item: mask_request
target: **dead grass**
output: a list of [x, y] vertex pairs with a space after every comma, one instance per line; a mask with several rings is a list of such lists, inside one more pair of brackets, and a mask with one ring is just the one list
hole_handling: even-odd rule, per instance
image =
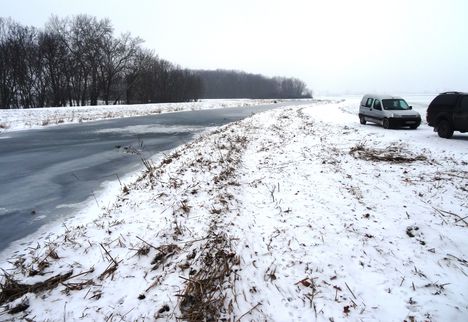
[[165, 263], [169, 258], [173, 256], [180, 251], [180, 249], [177, 245], [173, 244], [169, 244], [167, 245], [163, 245], [159, 247], [156, 248], [158, 252], [158, 253], [154, 258], [151, 263], [153, 266], [152, 270], [156, 270], [157, 269]]
[[[184, 155], [185, 149], [177, 150], [167, 155], [157, 164], [142, 156], [144, 145], [140, 142], [135, 154], [139, 155], [147, 171], [140, 177], [134, 185], [122, 187], [122, 195], [129, 195], [138, 183], [146, 178], [146, 187], [160, 186], [173, 192], [177, 199], [172, 206], [174, 220], [169, 229], [172, 239], [161, 245], [153, 245], [138, 237], [143, 243], [133, 249], [138, 257], [153, 256], [148, 274], [158, 274], [151, 282], [146, 291], [160, 284], [171, 269], [176, 268], [187, 274], [182, 278], [185, 282], [180, 289], [178, 305], [180, 312], [174, 311], [170, 313], [172, 317], [180, 314], [181, 319], [191, 321], [216, 321], [233, 317], [235, 297], [234, 290], [236, 272], [240, 263], [240, 259], [231, 244], [233, 240], [226, 229], [225, 218], [234, 202], [231, 189], [237, 185], [236, 172], [248, 141], [246, 136], [234, 134], [231, 126], [212, 132], [220, 141], [212, 156], [205, 156], [200, 153], [192, 160], [182, 162], [193, 171], [200, 171], [211, 175], [206, 187], [183, 182], [185, 167], [173, 169], [175, 162]], [[20, 298], [27, 293], [39, 293], [63, 286], [61, 292], [66, 294], [106, 283], [111, 283], [122, 261], [115, 257], [112, 243], [99, 243], [103, 260], [107, 261], [108, 265], [88, 279], [72, 281], [72, 272], [57, 275], [58, 272], [46, 272], [54, 269], [53, 261], [61, 259], [56, 248], [51, 246], [40, 256], [35, 257], [31, 262], [20, 260], [15, 264], [17, 272], [21, 271], [24, 276], [51, 274], [57, 274], [45, 281], [34, 284], [21, 283], [16, 275], [4, 275], [0, 288], [0, 305], [6, 304]], [[185, 225], [188, 217], [198, 206], [189, 202], [186, 196], [196, 194], [200, 191], [209, 193], [211, 197], [201, 208], [208, 214], [207, 229], [202, 236], [197, 235], [195, 241], [200, 242], [199, 246], [193, 246], [192, 239], [188, 242], [181, 242], [180, 237], [192, 232]], [[28, 309], [29, 303], [23, 302], [7, 309], [10, 315]], [[86, 299], [99, 299], [103, 294], [100, 290], [86, 293]], [[78, 244], [67, 227], [67, 232], [63, 238], [66, 243]], [[186, 149], [190, 149], [207, 138], [203, 137], [187, 145]], [[164, 306], [157, 314], [167, 317], [168, 307]], [[161, 181], [166, 171], [170, 174], [167, 180]], [[161, 193], [157, 198], [164, 199]], [[144, 293], [139, 299], [145, 299]], [[102, 225], [102, 229], [109, 228]]]
[[52, 289], [61, 283], [71, 278], [73, 271], [71, 271], [64, 274], [59, 274], [48, 279], [44, 281], [33, 284], [24, 284], [17, 281], [15, 279], [5, 272], [4, 273], [4, 282], [0, 284], [1, 293], [0, 294], [0, 305], [16, 300], [22, 296], [27, 293], [37, 293]]
[[224, 315], [232, 313], [230, 307], [225, 308], [226, 296], [226, 289], [231, 289], [234, 282], [231, 278], [235, 266], [239, 265], [240, 261], [239, 257], [231, 250], [231, 243], [226, 235], [221, 235], [210, 239], [206, 245], [205, 252], [200, 258], [202, 266], [190, 279], [182, 278], [187, 281], [185, 289], [179, 296], [181, 297], [180, 308], [182, 314], [181, 319], [189, 321], [217, 321], [222, 320]]
[[[233, 198], [229, 190], [231, 186], [229, 183], [236, 182], [236, 170], [248, 142], [247, 137], [240, 135], [228, 135], [227, 132], [232, 130], [228, 128], [220, 134], [215, 142], [217, 164], [206, 164], [202, 162], [198, 162], [197, 166], [217, 169], [217, 174], [213, 176], [212, 185], [210, 189], [212, 196], [212, 204], [205, 207], [212, 216], [210, 226], [204, 241], [197, 252], [193, 252], [187, 259], [188, 260], [196, 257], [196, 261], [191, 263], [189, 277], [180, 277], [186, 281], [185, 288], [177, 295], [180, 299], [179, 306], [181, 315], [180, 319], [190, 321], [211, 321], [230, 320], [233, 315], [235, 295], [233, 291], [235, 282], [235, 273], [240, 263], [240, 257], [233, 251], [232, 240], [224, 226], [224, 218], [230, 211], [229, 205]], [[182, 268], [188, 268], [187, 264]], [[232, 299], [229, 292], [233, 294]]]
[[366, 146], [365, 142], [362, 142], [351, 148], [349, 152], [354, 158], [369, 161], [383, 162], [398, 163], [409, 163], [419, 161], [427, 161], [428, 159], [424, 154], [416, 155], [406, 150], [402, 147], [397, 145], [391, 145], [385, 148], [380, 149], [378, 148], [371, 148]]

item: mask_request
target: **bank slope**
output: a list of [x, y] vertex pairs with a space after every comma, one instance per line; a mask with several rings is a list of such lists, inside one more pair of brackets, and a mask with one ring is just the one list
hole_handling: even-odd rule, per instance
[[1, 320], [24, 318], [36, 320], [114, 320], [133, 321], [139, 319], [183, 320], [276, 321], [389, 321], [465, 321], [468, 315], [467, 240], [466, 202], [468, 195], [468, 153], [463, 139], [448, 142], [433, 135], [426, 126], [416, 130], [384, 130], [380, 127], [359, 125], [353, 102], [316, 103], [265, 112], [207, 133], [158, 161], [145, 160], [146, 170], [133, 184], [125, 186], [113, 205], [103, 210], [88, 222], [71, 221], [65, 224], [62, 233], [45, 235], [31, 247], [14, 255], [5, 268], [0, 301], [4, 309]]

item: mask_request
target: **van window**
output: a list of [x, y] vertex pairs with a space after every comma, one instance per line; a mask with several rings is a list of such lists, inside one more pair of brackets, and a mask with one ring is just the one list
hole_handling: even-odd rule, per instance
[[383, 99], [382, 102], [383, 106], [385, 110], [407, 110], [410, 108], [409, 107], [405, 100], [401, 99]]
[[381, 109], [381, 105], [380, 101], [376, 99], [374, 102], [374, 108], [379, 109]]
[[371, 107], [373, 102], [373, 98], [368, 98], [365, 106], [367, 107]]

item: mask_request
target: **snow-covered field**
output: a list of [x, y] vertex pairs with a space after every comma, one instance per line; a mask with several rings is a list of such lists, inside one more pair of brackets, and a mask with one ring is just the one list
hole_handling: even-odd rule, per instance
[[[357, 99], [332, 103], [315, 103], [265, 112], [205, 133], [192, 142], [159, 159], [147, 160], [146, 171], [130, 182], [122, 183], [120, 193], [109, 206], [73, 219], [30, 242], [30, 246], [7, 255], [11, 258], [1, 265], [3, 270], [0, 320], [67, 321], [221, 320], [236, 321], [468, 321], [468, 134], [456, 134], [452, 140], [441, 139], [424, 124], [416, 130], [386, 130], [374, 125], [360, 125], [357, 116]], [[423, 113], [423, 104], [414, 108]]]
[[234, 99], [229, 100], [202, 100], [197, 102], [181, 103], [174, 103], [123, 105], [112, 105], [88, 106], [49, 108], [19, 109], [12, 109], [10, 110], [0, 109], [0, 133], [7, 131], [21, 130], [68, 123], [77, 123], [107, 119], [140, 116], [170, 112], [195, 110], [221, 108], [249, 106], [272, 103], [273, 100]]

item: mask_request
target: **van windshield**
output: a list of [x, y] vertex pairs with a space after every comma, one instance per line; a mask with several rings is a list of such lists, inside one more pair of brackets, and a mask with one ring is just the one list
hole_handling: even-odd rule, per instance
[[401, 99], [382, 99], [383, 107], [386, 110], [409, 110], [409, 107], [405, 100]]

